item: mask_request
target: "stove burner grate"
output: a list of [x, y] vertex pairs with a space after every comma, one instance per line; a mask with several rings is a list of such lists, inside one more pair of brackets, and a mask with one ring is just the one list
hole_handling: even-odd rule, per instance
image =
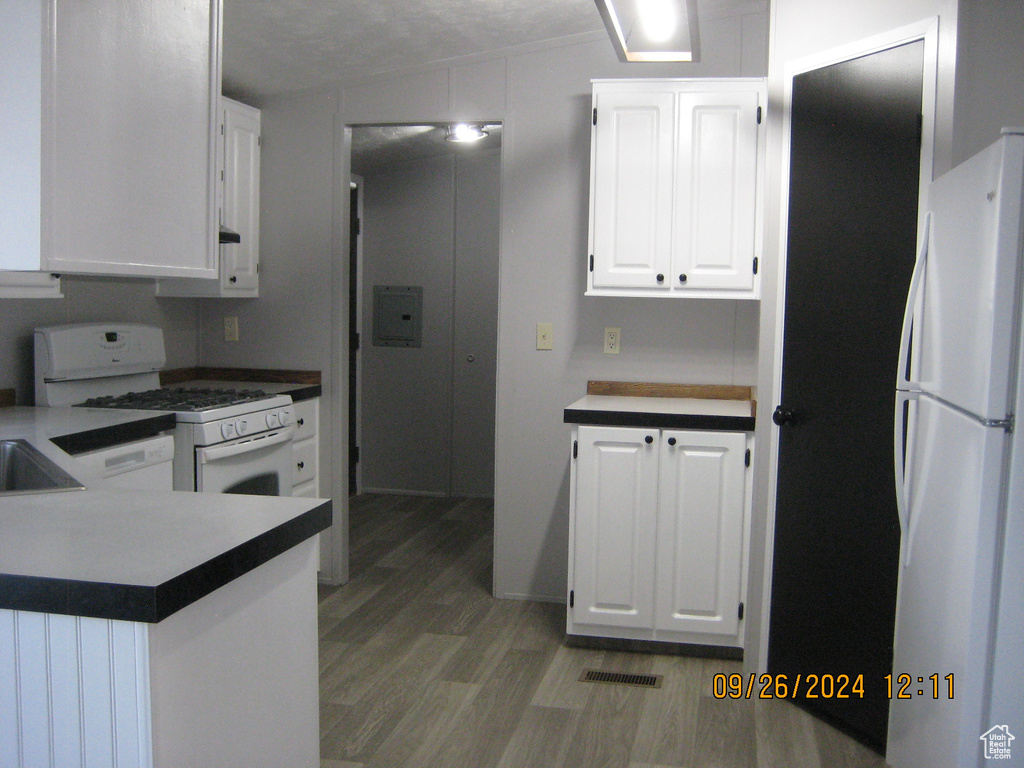
[[170, 388], [149, 390], [142, 392], [131, 392], [117, 396], [110, 395], [91, 398], [77, 405], [81, 407], [87, 407], [192, 412], [204, 411], [262, 400], [273, 396], [261, 390], [239, 389], [205, 389]]

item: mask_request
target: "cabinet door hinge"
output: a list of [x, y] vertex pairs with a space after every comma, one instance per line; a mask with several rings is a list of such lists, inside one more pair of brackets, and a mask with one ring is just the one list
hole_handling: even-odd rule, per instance
[[573, 457], [575, 460], [578, 456], [578, 443], [577, 441], [573, 441]]
[[355, 235], [357, 236], [361, 235], [361, 218], [355, 218], [354, 220], [353, 227]]
[[738, 609], [738, 616], [739, 620], [743, 620], [744, 616], [744, 603], [740, 601]]
[[761, 125], [762, 121], [762, 107], [758, 105], [756, 114], [757, 124]]
[[744, 461], [745, 467], [751, 467], [751, 453], [750, 449], [746, 449], [745, 454]]
[[262, 138], [261, 136], [257, 136], [257, 146], [260, 147], [262, 146]]
[[569, 597], [569, 607], [572, 608], [574, 607], [574, 590], [570, 590]]
[[594, 271], [594, 255], [590, 253], [589, 260], [589, 271], [592, 272]]
[[759, 261], [758, 257], [754, 257], [753, 262], [753, 273], [755, 276], [758, 272], [759, 265]]
[[593, 108], [592, 119], [592, 123], [595, 127], [596, 126], [597, 122], [597, 110], [596, 108], [597, 107]]

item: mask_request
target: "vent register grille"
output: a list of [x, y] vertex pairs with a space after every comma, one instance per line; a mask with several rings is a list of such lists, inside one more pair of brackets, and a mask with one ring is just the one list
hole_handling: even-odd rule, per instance
[[636, 686], [650, 688], [661, 688], [662, 682], [662, 676], [608, 671], [591, 669], [584, 669], [578, 680], [582, 682], [590, 682]]

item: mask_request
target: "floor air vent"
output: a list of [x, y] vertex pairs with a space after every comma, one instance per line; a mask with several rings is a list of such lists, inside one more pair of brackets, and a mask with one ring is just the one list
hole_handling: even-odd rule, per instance
[[587, 669], [580, 676], [579, 681], [637, 686], [651, 688], [661, 688], [661, 675], [654, 675], [614, 672], [610, 672], [601, 670]]

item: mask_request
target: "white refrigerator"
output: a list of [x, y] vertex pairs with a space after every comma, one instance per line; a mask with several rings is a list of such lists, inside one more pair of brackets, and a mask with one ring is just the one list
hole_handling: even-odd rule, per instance
[[930, 185], [925, 233], [908, 299], [897, 378], [896, 417], [896, 481], [902, 536], [892, 679], [877, 682], [891, 689], [887, 761], [895, 768], [964, 768], [993, 765], [1024, 766], [1024, 357], [1021, 353], [1024, 228], [1024, 129], [1006, 129], [996, 143], [944, 175]]

